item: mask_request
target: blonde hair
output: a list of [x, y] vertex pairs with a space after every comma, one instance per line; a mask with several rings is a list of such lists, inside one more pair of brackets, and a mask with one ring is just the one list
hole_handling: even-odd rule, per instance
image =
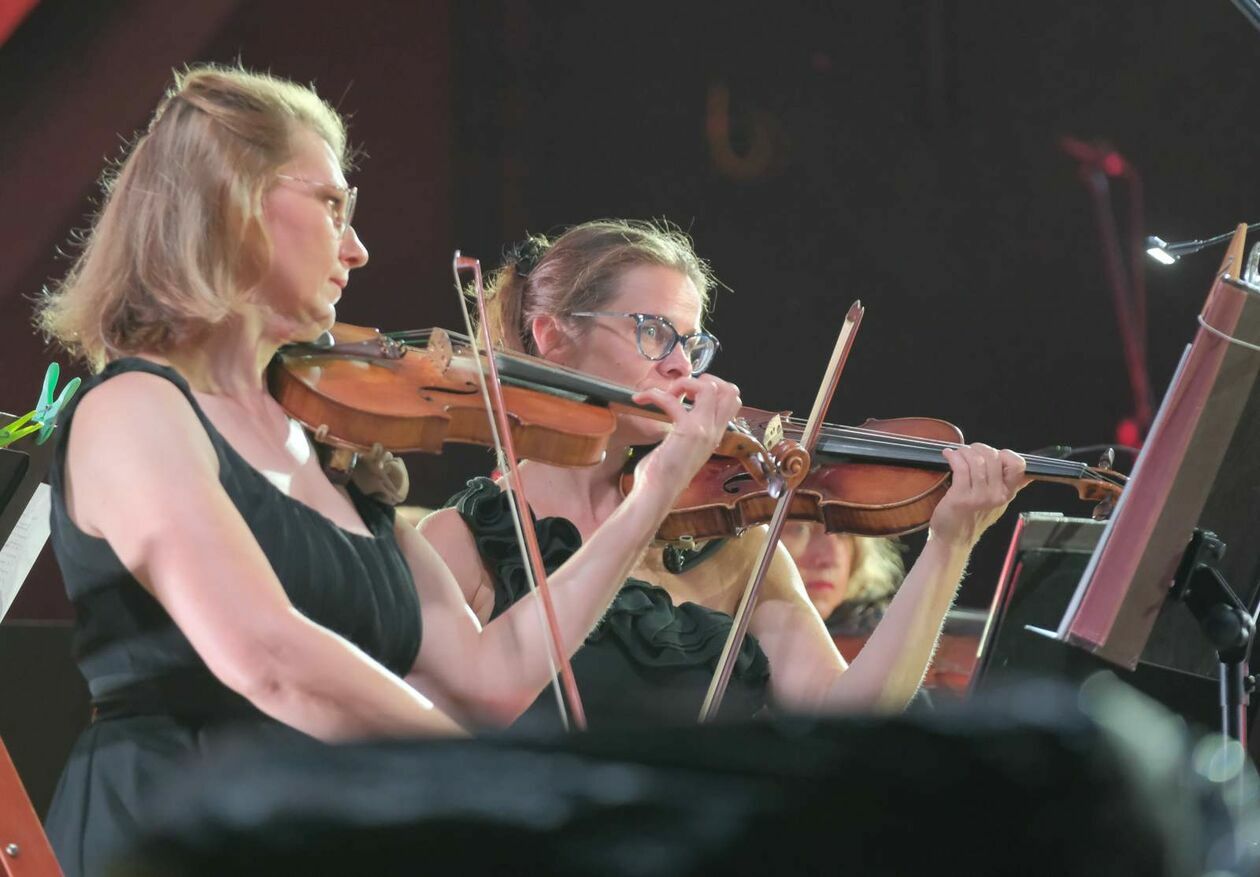
[[900, 543], [891, 538], [858, 536], [853, 535], [853, 552], [849, 582], [845, 597], [845, 602], [852, 600], [867, 602], [876, 602], [888, 599], [896, 592], [905, 576], [904, 560], [902, 556]]
[[696, 255], [689, 237], [666, 222], [615, 220], [595, 220], [571, 227], [553, 241], [533, 234], [513, 250], [491, 278], [487, 289], [489, 326], [496, 345], [536, 355], [531, 329], [533, 319], [539, 316], [562, 316], [570, 312], [600, 310], [617, 294], [620, 280], [625, 271], [644, 265], [662, 266], [677, 270], [692, 280], [700, 296], [702, 308], [707, 308], [710, 288], [716, 283], [707, 263]]
[[272, 250], [262, 222], [262, 198], [278, 170], [294, 157], [299, 136], [309, 130], [326, 142], [343, 167], [348, 162], [345, 125], [338, 113], [309, 88], [282, 79], [237, 68], [202, 65], [177, 73], [146, 131], [137, 138], [125, 158], [101, 176], [104, 201], [65, 280], [40, 296], [35, 323], [47, 335], [100, 371], [108, 360], [140, 352], [163, 353], [187, 343], [228, 318], [265, 274]]

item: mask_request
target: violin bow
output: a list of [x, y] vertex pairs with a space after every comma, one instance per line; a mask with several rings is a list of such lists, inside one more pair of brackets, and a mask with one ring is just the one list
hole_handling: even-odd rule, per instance
[[585, 713], [561, 634], [531, 514], [519, 474], [517, 460], [491, 336], [479, 259], [463, 256], [456, 250], [453, 261], [455, 279], [474, 363], [480, 356], [477, 337], [462, 286], [461, 271], [472, 272], [480, 328], [483, 334], [486, 368], [476, 370], [498, 461], [510, 497], [509, 508], [518, 543], [527, 561], [524, 568], [529, 590], [537, 595], [542, 612], [545, 638], [551, 647], [548, 657], [552, 683], [562, 723], [567, 731], [571, 725], [578, 730], [586, 730]]
[[[699, 721], [704, 724], [715, 718], [719, 710], [744, 641], [757, 595], [775, 553], [798, 482], [788, 482], [777, 501], [774, 513], [769, 523], [769, 532], [758, 563], [753, 569], [744, 591], [700, 711]], [[864, 310], [859, 301], [855, 301], [848, 310], [800, 441], [801, 447], [811, 456], [824, 423], [824, 415], [829, 407], [861, 321]]]

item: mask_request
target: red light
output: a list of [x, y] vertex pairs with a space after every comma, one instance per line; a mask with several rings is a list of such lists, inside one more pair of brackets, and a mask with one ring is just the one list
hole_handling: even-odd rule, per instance
[[1116, 425], [1115, 438], [1118, 445], [1140, 449], [1142, 442], [1141, 432], [1136, 421], [1131, 418], [1125, 418]]

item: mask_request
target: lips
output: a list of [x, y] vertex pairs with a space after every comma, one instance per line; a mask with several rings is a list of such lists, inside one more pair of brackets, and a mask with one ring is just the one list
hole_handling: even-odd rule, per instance
[[822, 579], [812, 579], [805, 582], [807, 591], [812, 592], [821, 592], [835, 590], [835, 584], [830, 581]]
[[344, 290], [348, 282], [348, 279], [330, 278], [330, 282], [337, 286], [344, 291]]

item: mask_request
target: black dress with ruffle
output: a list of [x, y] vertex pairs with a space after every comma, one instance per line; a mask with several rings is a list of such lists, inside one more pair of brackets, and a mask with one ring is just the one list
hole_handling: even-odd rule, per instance
[[[170, 381], [182, 391], [203, 426], [217, 457], [220, 483], [262, 549], [293, 606], [311, 620], [343, 636], [400, 677], [410, 671], [422, 641], [419, 603], [409, 568], [393, 533], [393, 510], [362, 495], [352, 484], [348, 489], [370, 536], [345, 531], [314, 509], [284, 494], [230, 446], [201, 410], [184, 379], [173, 370], [142, 359], [115, 360], [88, 383], [61, 416], [57, 449], [50, 469], [52, 544], [76, 615], [74, 652], [93, 699], [95, 718], [76, 743], [61, 778], [45, 825], [66, 877], [104, 873], [114, 855], [144, 828], [142, 813], [155, 794], [199, 760], [267, 740], [300, 734], [261, 713], [248, 701], [219, 682], [163, 607], [129, 572], [106, 541], [80, 530], [67, 513], [62, 486], [64, 455], [77, 404], [99, 384], [127, 371], [143, 371]], [[189, 527], [197, 526], [198, 508], [182, 509]]]
[[[675, 605], [667, 590], [631, 577], [617, 594], [606, 614], [572, 658], [573, 671], [591, 729], [694, 724], [733, 620], [728, 614], [689, 602]], [[482, 559], [494, 582], [495, 598], [491, 618], [496, 617], [529, 592], [523, 562], [515, 537], [506, 494], [489, 478], [476, 478], [445, 504], [456, 509], [470, 529]], [[767, 705], [770, 663], [755, 637], [746, 637], [718, 718], [726, 721], [752, 717]], [[552, 517], [534, 520], [545, 568], [551, 573], [578, 550], [582, 536], [568, 519]], [[531, 730], [560, 726], [553, 692], [545, 690], [517, 723]]]

